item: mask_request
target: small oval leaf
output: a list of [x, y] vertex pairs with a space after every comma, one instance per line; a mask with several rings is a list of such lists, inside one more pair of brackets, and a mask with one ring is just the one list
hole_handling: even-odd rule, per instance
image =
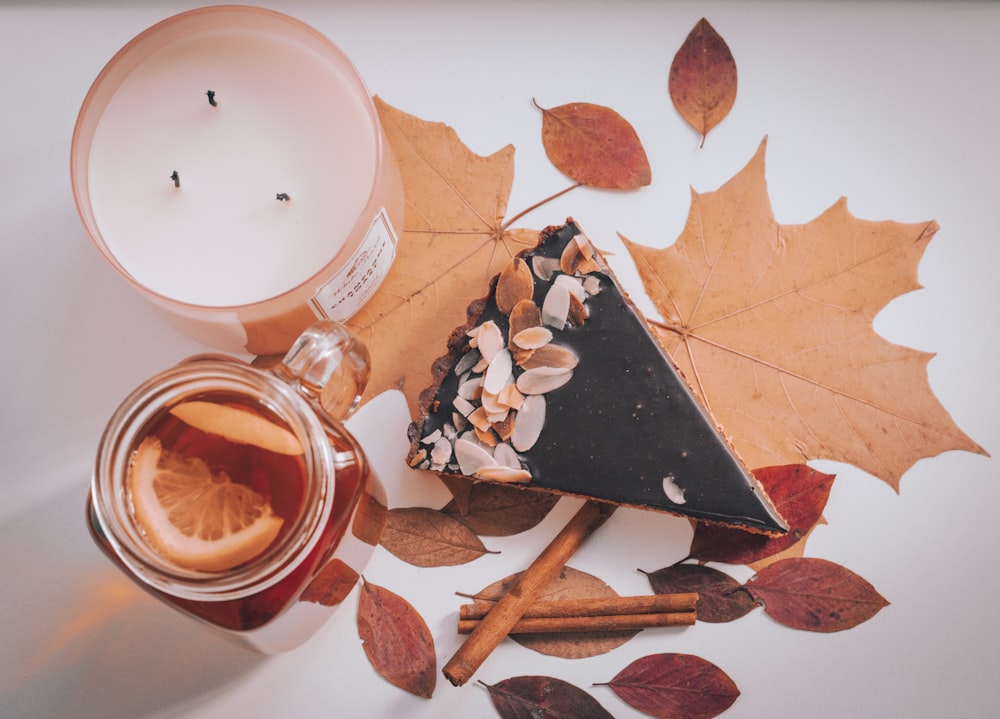
[[724, 572], [708, 566], [695, 564], [677, 564], [657, 570], [646, 575], [653, 591], [659, 594], [668, 594], [690, 592], [697, 592], [699, 597], [696, 607], [698, 621], [710, 623], [725, 623], [742, 617], [758, 606], [750, 594], [742, 589], [741, 583]]
[[514, 535], [531, 529], [544, 519], [559, 500], [559, 496], [551, 493], [528, 490], [490, 483], [475, 483], [469, 495], [466, 512], [462, 514], [454, 500], [446, 505], [441, 511], [462, 521], [478, 535], [499, 537]]
[[737, 91], [737, 67], [727, 43], [703, 17], [691, 31], [674, 57], [670, 70], [668, 87], [672, 102], [679, 113], [702, 137], [702, 146], [708, 133], [724, 119], [734, 105]]
[[634, 189], [651, 184], [651, 171], [647, 156], [636, 132], [630, 123], [615, 111], [603, 106], [587, 103], [572, 103], [549, 109], [542, 108], [536, 104], [543, 113], [542, 140], [547, 155], [555, 167], [572, 179], [585, 185], [607, 189]]
[[613, 719], [612, 715], [599, 704], [591, 695], [574, 685], [559, 679], [543, 676], [518, 676], [501, 681], [494, 685], [486, 685], [491, 701], [502, 719]]
[[754, 598], [763, 603], [766, 613], [783, 625], [808, 631], [828, 633], [849, 629], [871, 618], [889, 602], [877, 592], [871, 584], [855, 573], [838, 564], [818, 558], [792, 558], [773, 563], [754, 576], [745, 586]]
[[694, 655], [674, 653], [663, 653], [643, 657], [631, 663], [607, 684], [622, 700], [638, 710], [660, 719], [708, 719], [722, 713], [734, 703], [740, 693], [732, 679], [714, 664]]
[[385, 549], [398, 558], [410, 564], [421, 567], [453, 566], [468, 563], [489, 552], [475, 533], [469, 527], [452, 516], [435, 509], [420, 507], [390, 509], [380, 543]]
[[408, 602], [398, 595], [382, 587], [363, 581], [358, 605], [357, 626], [366, 656], [378, 673], [394, 685], [412, 694], [426, 698], [431, 698], [436, 682], [436, 653], [431, 633], [425, 621]]
[[775, 538], [715, 524], [697, 522], [690, 549], [690, 557], [704, 562], [713, 561], [734, 564], [749, 564], [783, 551], [805, 537], [821, 518], [829, 496], [835, 476], [815, 471], [806, 465], [796, 464], [754, 470], [753, 474], [788, 525], [788, 532]]

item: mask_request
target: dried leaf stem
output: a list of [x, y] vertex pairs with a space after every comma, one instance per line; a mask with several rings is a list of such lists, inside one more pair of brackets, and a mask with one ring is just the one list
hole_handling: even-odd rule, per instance
[[538, 208], [583, 185], [585, 183], [577, 182], [568, 187], [528, 207], [507, 220], [500, 228], [501, 234], [523, 217]]

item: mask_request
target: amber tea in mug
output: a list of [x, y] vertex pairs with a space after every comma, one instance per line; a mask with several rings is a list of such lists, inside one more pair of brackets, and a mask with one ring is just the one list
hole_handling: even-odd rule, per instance
[[90, 500], [90, 527], [97, 542], [119, 567], [156, 597], [240, 643], [267, 654], [290, 649], [311, 636], [352, 589], [379, 539], [385, 516], [385, 495], [360, 446], [339, 421], [355, 407], [368, 375], [367, 351], [342, 325], [326, 321], [308, 329], [274, 370], [260, 370], [228, 357], [206, 356], [192, 358], [144, 383], [125, 400], [110, 421], [100, 445]]

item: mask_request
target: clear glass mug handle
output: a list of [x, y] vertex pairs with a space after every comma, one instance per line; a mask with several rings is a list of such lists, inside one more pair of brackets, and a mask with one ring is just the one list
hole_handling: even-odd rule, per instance
[[272, 369], [275, 374], [292, 385], [313, 404], [338, 421], [346, 420], [357, 407], [371, 373], [370, 356], [366, 346], [340, 322], [323, 320], [314, 324], [303, 332], [288, 351], [281, 362]]

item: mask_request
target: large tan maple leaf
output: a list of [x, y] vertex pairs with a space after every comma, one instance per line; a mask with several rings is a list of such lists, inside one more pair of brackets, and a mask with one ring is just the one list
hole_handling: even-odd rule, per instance
[[760, 467], [827, 459], [853, 464], [898, 489], [902, 474], [919, 459], [955, 449], [986, 453], [959, 429], [929, 387], [926, 366], [933, 355], [891, 343], [874, 332], [872, 319], [892, 298], [919, 288], [916, 266], [938, 226], [934, 221], [911, 224], [865, 221], [850, 215], [843, 198], [806, 225], [781, 225], [774, 219], [764, 178], [766, 137], [751, 160], [739, 173], [713, 193], [693, 192], [687, 223], [675, 244], [656, 250], [622, 238], [663, 321], [654, 325], [658, 338], [749, 466]]
[[417, 401], [420, 392], [431, 383], [431, 364], [443, 352], [451, 330], [465, 323], [467, 304], [486, 295], [489, 281], [519, 250], [535, 245], [538, 232], [502, 228], [514, 175], [514, 148], [508, 145], [487, 158], [473, 153], [461, 141], [453, 129], [442, 123], [424, 121], [397, 109], [376, 97], [375, 101], [387, 139], [400, 166], [406, 195], [406, 210], [391, 271], [371, 300], [346, 324], [365, 341], [373, 358], [372, 375], [361, 402], [365, 402], [389, 389], [400, 389], [405, 394], [412, 418], [418, 416]]

